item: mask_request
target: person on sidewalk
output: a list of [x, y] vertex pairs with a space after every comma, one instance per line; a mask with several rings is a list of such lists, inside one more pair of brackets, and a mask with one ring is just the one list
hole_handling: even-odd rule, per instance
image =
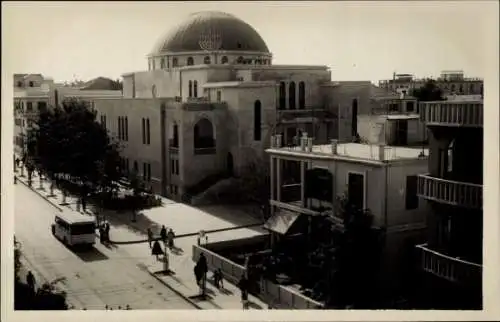
[[201, 295], [205, 295], [206, 287], [206, 276], [208, 271], [208, 267], [207, 262], [205, 255], [201, 253], [196, 265], [194, 269], [197, 282], [200, 288], [200, 291]]
[[148, 243], [150, 248], [152, 248], [153, 237], [153, 233], [151, 228], [149, 228], [147, 229]]
[[171, 228], [168, 231], [167, 235], [168, 245], [169, 249], [172, 250], [174, 246], [174, 242], [175, 234]]
[[109, 235], [110, 231], [110, 227], [109, 222], [106, 222], [105, 225], [105, 238], [106, 242], [110, 243], [110, 239]]
[[218, 289], [224, 288], [223, 283], [223, 276], [222, 272], [220, 268], [219, 268], [214, 272], [213, 277], [215, 285], [217, 288]]
[[165, 245], [166, 245], [167, 237], [167, 230], [165, 226], [163, 224], [160, 232], [161, 241], [162, 240], [164, 244]]
[[244, 310], [248, 308], [248, 280], [244, 273], [238, 284], [239, 289], [240, 287], [241, 294], [241, 298], [243, 309]]
[[163, 255], [164, 253], [159, 242], [157, 241], [155, 241], [153, 245], [152, 251], [152, 255], [156, 256], [156, 259], [159, 260], [159, 255]]
[[30, 289], [33, 293], [34, 295], [35, 291], [35, 278], [32, 272], [30, 270], [27, 274], [26, 281]]

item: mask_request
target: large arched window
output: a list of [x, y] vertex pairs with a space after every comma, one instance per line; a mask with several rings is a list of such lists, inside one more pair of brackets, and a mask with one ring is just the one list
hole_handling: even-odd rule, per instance
[[160, 61], [161, 69], [165, 69], [166, 65], [165, 67], [165, 58], [162, 57]]
[[193, 95], [193, 84], [191, 80], [189, 80], [188, 85], [188, 97], [192, 97]]
[[228, 63], [228, 57], [227, 56], [223, 56], [221, 60], [221, 63], [224, 64]]
[[302, 80], [300, 83], [299, 81], [299, 90], [298, 88], [299, 94], [299, 109], [305, 109], [305, 84]]
[[175, 56], [172, 60], [172, 65], [173, 67], [177, 67], [178, 65], [178, 61], [176, 57]]
[[295, 82], [291, 81], [289, 85], [289, 109], [296, 109], [296, 89]]
[[211, 60], [209, 56], [205, 56], [204, 59], [204, 64], [210, 64], [211, 62]]
[[261, 139], [261, 118], [262, 110], [261, 101], [257, 99], [254, 103], [254, 141], [260, 141]]
[[198, 97], [198, 83], [196, 79], [193, 83], [193, 97]]
[[215, 149], [216, 143], [214, 135], [214, 130], [211, 122], [207, 119], [203, 118], [196, 123], [193, 130], [194, 138], [194, 146], [195, 154], [210, 154], [215, 153]]
[[238, 65], [239, 64], [243, 64], [244, 60], [245, 59], [241, 56], [239, 56], [237, 60]]
[[188, 57], [187, 60], [187, 65], [189, 66], [194, 65], [194, 61], [193, 57]]
[[282, 110], [286, 109], [286, 86], [285, 82], [280, 82], [279, 91], [279, 109]]

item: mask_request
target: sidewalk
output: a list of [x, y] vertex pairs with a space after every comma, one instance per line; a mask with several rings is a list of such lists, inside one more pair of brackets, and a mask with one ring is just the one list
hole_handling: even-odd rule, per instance
[[[203, 229], [207, 232], [209, 243], [219, 241], [249, 237], [266, 233], [262, 228], [258, 220], [236, 209], [226, 209], [224, 213], [224, 207], [212, 206], [201, 209], [174, 202], [166, 198], [162, 198], [164, 205], [153, 209], [145, 210], [137, 217], [137, 223], [130, 223], [131, 215], [107, 211], [105, 215], [112, 228], [110, 234], [111, 239], [123, 250], [139, 262], [139, 266], [145, 270], [152, 276], [179, 295], [192, 303], [200, 309], [242, 309], [241, 293], [238, 287], [224, 280], [224, 289], [218, 291], [212, 282], [212, 272], [208, 272], [207, 287], [208, 300], [199, 301], [195, 298], [199, 293], [199, 288], [196, 283], [193, 271], [195, 264], [192, 260], [192, 245], [196, 244], [198, 232]], [[155, 260], [151, 253], [144, 231], [149, 226], [157, 229], [163, 225], [174, 230], [176, 234], [175, 244], [177, 251], [173, 252], [169, 250], [169, 268], [172, 274], [163, 274], [163, 262]], [[71, 209], [76, 211], [76, 198], [66, 197], [67, 205], [62, 205], [62, 192], [54, 188], [54, 196], [50, 196], [50, 184], [44, 180], [43, 190], [39, 190], [39, 181], [37, 176], [33, 175], [31, 189], [59, 209]], [[267, 304], [249, 294], [250, 309], [267, 309]], [[28, 184], [25, 170], [25, 178], [18, 178], [18, 184]], [[94, 214], [87, 209], [89, 216]], [[248, 228], [240, 226], [254, 225]]]

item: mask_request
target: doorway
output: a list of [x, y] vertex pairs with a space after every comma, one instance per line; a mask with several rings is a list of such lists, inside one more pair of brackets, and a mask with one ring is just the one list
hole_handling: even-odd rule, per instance
[[395, 126], [396, 124], [396, 130], [395, 145], [403, 146], [407, 145], [408, 141], [408, 121], [406, 120], [397, 120]]
[[227, 170], [229, 175], [233, 175], [234, 169], [234, 162], [232, 154], [229, 151], [226, 158], [227, 158], [226, 162]]

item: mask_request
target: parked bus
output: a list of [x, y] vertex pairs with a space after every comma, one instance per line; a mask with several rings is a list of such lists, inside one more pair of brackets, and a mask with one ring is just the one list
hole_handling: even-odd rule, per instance
[[51, 229], [54, 236], [68, 246], [83, 245], [92, 246], [95, 242], [96, 233], [95, 231], [96, 227], [94, 219], [88, 216], [79, 213], [66, 211], [67, 212], [62, 212], [55, 215], [55, 221], [52, 225]]

